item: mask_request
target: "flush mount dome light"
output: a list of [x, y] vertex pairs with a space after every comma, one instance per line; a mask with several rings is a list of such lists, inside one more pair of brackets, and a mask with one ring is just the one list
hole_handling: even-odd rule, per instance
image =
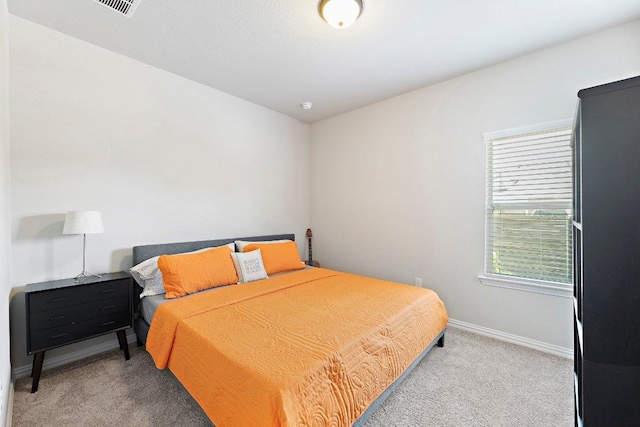
[[321, 17], [332, 26], [339, 29], [346, 28], [355, 22], [362, 12], [363, 8], [363, 0], [321, 0], [318, 6], [318, 10]]

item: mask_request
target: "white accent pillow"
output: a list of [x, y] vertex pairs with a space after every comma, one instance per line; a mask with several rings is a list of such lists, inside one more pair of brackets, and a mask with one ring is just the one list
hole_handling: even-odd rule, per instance
[[162, 294], [166, 292], [163, 286], [162, 275], [158, 267], [158, 256], [146, 260], [130, 269], [130, 272], [135, 280], [143, 289], [140, 297]]
[[[140, 298], [147, 296], [157, 295], [166, 293], [163, 283], [162, 274], [158, 266], [159, 255], [146, 260], [138, 264], [130, 269], [130, 272], [135, 280], [143, 289]], [[181, 253], [182, 254], [196, 253], [208, 250], [215, 247], [208, 247], [196, 251]], [[235, 249], [234, 243], [221, 246], [228, 246], [233, 252]]]
[[244, 283], [269, 278], [265, 270], [261, 255], [260, 248], [253, 251], [243, 253], [235, 252], [231, 254], [239, 279], [238, 283]]
[[260, 241], [245, 241], [239, 240], [235, 241], [235, 244], [237, 248], [238, 252], [243, 252], [244, 247], [251, 244], [263, 244], [280, 243], [289, 242], [292, 240], [288, 240], [284, 239], [286, 240], [282, 240]]

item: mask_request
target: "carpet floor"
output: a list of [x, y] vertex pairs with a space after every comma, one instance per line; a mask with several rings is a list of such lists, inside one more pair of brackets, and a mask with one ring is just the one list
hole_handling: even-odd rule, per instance
[[[368, 420], [364, 427], [471, 426], [573, 426], [573, 368], [570, 360], [449, 327], [447, 331], [444, 348], [435, 347], [417, 366]], [[212, 426], [205, 414], [170, 372], [157, 370], [146, 351], [133, 345], [131, 349], [131, 361], [125, 362], [121, 352], [114, 350], [43, 372], [37, 394], [30, 394], [31, 378], [24, 378], [16, 380], [12, 423], [13, 427], [32, 426], [155, 426]]]

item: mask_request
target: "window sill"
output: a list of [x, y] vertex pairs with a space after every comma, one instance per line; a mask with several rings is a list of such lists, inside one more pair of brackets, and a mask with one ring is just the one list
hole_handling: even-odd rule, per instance
[[492, 286], [542, 294], [568, 298], [573, 298], [573, 286], [569, 284], [553, 282], [548, 282], [522, 278], [488, 275], [479, 275], [478, 278], [483, 285]]

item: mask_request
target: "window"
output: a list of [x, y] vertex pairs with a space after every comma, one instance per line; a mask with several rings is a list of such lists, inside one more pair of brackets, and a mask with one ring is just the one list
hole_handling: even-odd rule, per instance
[[486, 238], [485, 251], [485, 274], [479, 278], [484, 284], [570, 297], [572, 288], [572, 174], [571, 121], [566, 120], [527, 128], [485, 134], [487, 167], [485, 227]]

